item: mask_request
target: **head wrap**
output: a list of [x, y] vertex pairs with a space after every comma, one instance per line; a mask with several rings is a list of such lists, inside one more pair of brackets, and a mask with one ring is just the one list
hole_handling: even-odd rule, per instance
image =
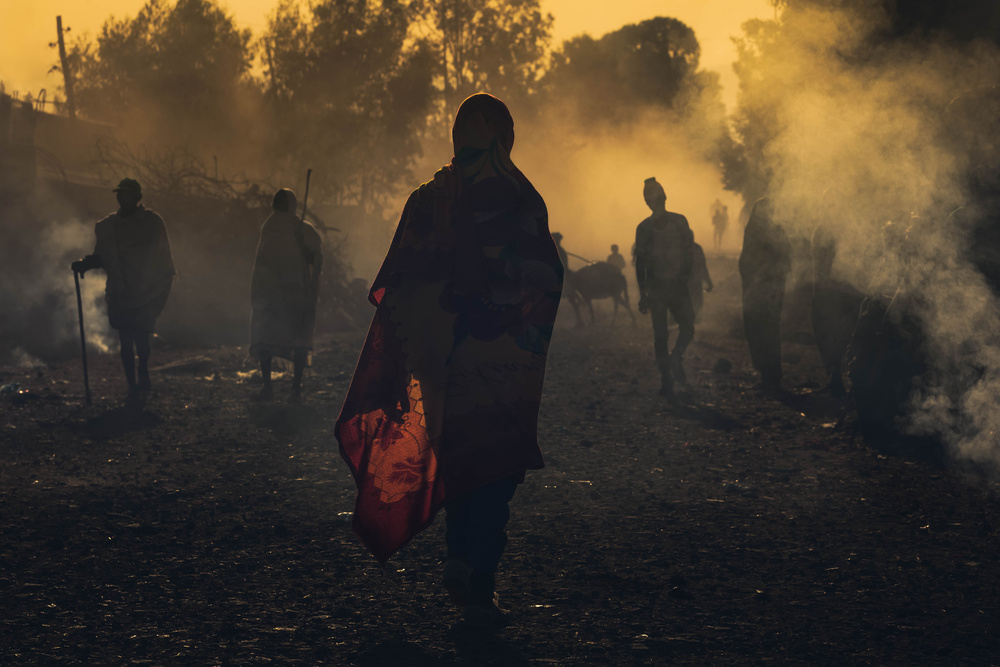
[[666, 195], [662, 186], [656, 181], [655, 177], [649, 177], [644, 182], [643, 195], [645, 200], [650, 201], [658, 199], [666, 200]]
[[[487, 93], [477, 93], [466, 98], [457, 111], [452, 132], [455, 155], [459, 155], [463, 147], [481, 145], [484, 138], [495, 136], [505, 143], [513, 144], [514, 124], [509, 110], [501, 99]], [[473, 118], [478, 114], [481, 120]], [[505, 146], [509, 152], [510, 146]]]
[[295, 213], [297, 209], [297, 198], [293, 191], [287, 188], [282, 188], [275, 193], [272, 204], [273, 209], [280, 212], [284, 212]]

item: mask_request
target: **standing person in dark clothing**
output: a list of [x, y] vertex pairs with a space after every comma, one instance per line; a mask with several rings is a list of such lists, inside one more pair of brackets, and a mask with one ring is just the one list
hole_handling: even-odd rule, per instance
[[291, 360], [293, 365], [292, 401], [297, 401], [301, 396], [302, 377], [312, 346], [320, 274], [322, 269], [322, 243], [318, 232], [313, 226], [298, 217], [296, 196], [291, 190], [283, 188], [275, 194], [272, 205], [273, 211], [262, 225], [251, 282], [251, 296], [252, 310], [249, 353], [260, 360], [264, 385], [258, 399], [269, 400], [274, 396], [271, 381], [272, 359], [276, 356]]
[[713, 237], [714, 247], [716, 251], [720, 250], [724, 234], [729, 222], [728, 207], [724, 205], [717, 199], [713, 205], [712, 213]]
[[562, 234], [558, 232], [554, 232], [550, 235], [555, 244], [559, 258], [565, 270], [569, 271], [568, 254], [562, 246], [561, 241], [563, 238]]
[[611, 252], [607, 258], [606, 262], [623, 272], [627, 264], [625, 258], [619, 251], [619, 247], [616, 243], [610, 246]]
[[[156, 320], [166, 303], [175, 273], [169, 241], [163, 221], [159, 215], [140, 204], [142, 193], [139, 181], [125, 177], [114, 190], [119, 206], [119, 210], [98, 222], [95, 227], [96, 243], [92, 254], [73, 263], [71, 268], [82, 276], [89, 269], [103, 268], [107, 274], [106, 297], [110, 325], [119, 331], [121, 359], [127, 381], [130, 400], [143, 398], [152, 390], [148, 366], [150, 355], [150, 339]], [[135, 369], [138, 355], [138, 375]]]
[[786, 280], [791, 268], [791, 246], [783, 229], [773, 221], [770, 201], [766, 197], [755, 202], [744, 232], [743, 248], [739, 260], [739, 268], [742, 281], [744, 327], [750, 349], [752, 363], [761, 375], [761, 387], [770, 391], [779, 391], [782, 377], [781, 360], [780, 323]]
[[[685, 216], [665, 210], [666, 195], [661, 185], [653, 177], [645, 180], [643, 192], [644, 199], [652, 214], [638, 225], [636, 232], [635, 253], [635, 267], [640, 296], [638, 308], [642, 314], [650, 312], [654, 333], [654, 351], [661, 378], [660, 394], [674, 399], [674, 382], [686, 383], [683, 367], [683, 356], [694, 335], [694, 314], [689, 288], [693, 262], [693, 235]], [[672, 351], [668, 349], [669, 337], [668, 320], [670, 314], [679, 324], [678, 339]]]
[[547, 353], [562, 288], [563, 266], [549, 230], [545, 202], [509, 156], [514, 143], [514, 124], [505, 103], [490, 94], [475, 94], [461, 103], [453, 128], [454, 158], [409, 196], [388, 253], [369, 293], [376, 311], [334, 433], [359, 488], [352, 525], [379, 561], [383, 562], [429, 524], [442, 507], [446, 509], [447, 560], [442, 581], [452, 600], [462, 606], [466, 622], [489, 629], [504, 625], [508, 619], [495, 600], [495, 574], [505, 546], [510, 501], [526, 471], [544, 466], [536, 432]]

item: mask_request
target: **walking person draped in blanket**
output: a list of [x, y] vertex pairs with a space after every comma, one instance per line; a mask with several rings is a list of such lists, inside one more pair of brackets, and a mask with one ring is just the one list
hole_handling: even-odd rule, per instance
[[119, 331], [120, 355], [128, 386], [128, 401], [141, 402], [152, 391], [148, 365], [151, 352], [150, 340], [158, 317], [166, 304], [175, 273], [170, 244], [164, 222], [159, 215], [141, 204], [142, 192], [140, 183], [134, 179], [124, 177], [114, 189], [119, 209], [95, 224], [96, 241], [93, 253], [72, 263], [72, 270], [83, 276], [90, 269], [103, 269], [107, 274], [106, 297], [110, 325]]
[[376, 311], [335, 431], [358, 488], [353, 522], [356, 532], [381, 563], [431, 523], [439, 508], [446, 508], [447, 548], [444, 583], [452, 599], [463, 608], [467, 622], [497, 628], [505, 623], [505, 613], [496, 605], [495, 572], [505, 546], [508, 504], [527, 470], [543, 467], [536, 431], [546, 357], [562, 288], [563, 268], [548, 228], [545, 202], [509, 157], [514, 141], [513, 121], [505, 104], [489, 94], [475, 94], [459, 107], [453, 129], [454, 159], [409, 196], [388, 253], [369, 293]]
[[292, 401], [301, 397], [302, 376], [311, 350], [322, 261], [321, 239], [316, 229], [296, 216], [297, 202], [294, 192], [282, 188], [274, 196], [271, 214], [262, 225], [251, 282], [252, 310], [249, 353], [260, 360], [264, 385], [257, 398], [268, 401], [274, 396], [271, 381], [273, 356], [293, 361]]

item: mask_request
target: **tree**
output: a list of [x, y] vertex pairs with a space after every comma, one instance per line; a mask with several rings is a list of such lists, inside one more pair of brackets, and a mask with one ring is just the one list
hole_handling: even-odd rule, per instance
[[424, 41], [408, 39], [408, 32], [415, 15], [411, 4], [392, 0], [323, 0], [311, 6], [306, 17], [297, 3], [287, 0], [278, 6], [259, 42], [265, 65], [263, 87], [271, 109], [273, 130], [267, 143], [281, 173], [297, 173], [305, 162], [323, 171], [326, 190], [338, 204], [360, 206], [366, 214], [379, 217], [388, 197], [397, 193], [400, 184], [408, 181], [409, 170], [420, 149], [420, 141], [433, 98], [431, 50]]
[[446, 115], [450, 116], [465, 97], [480, 91], [490, 92], [507, 101], [523, 101], [535, 94], [543, 71], [551, 37], [552, 15], [542, 13], [539, 0], [425, 0], [423, 10], [425, 40], [432, 44], [438, 59], [438, 72]]
[[738, 55], [733, 67], [739, 81], [738, 104], [731, 120], [736, 140], [723, 154], [722, 159], [725, 185], [727, 189], [741, 193], [748, 204], [764, 194], [773, 175], [774, 167], [770, 160], [769, 147], [780, 131], [779, 106], [780, 98], [767, 80], [767, 72], [778, 69], [771, 66], [782, 59], [782, 39], [781, 24], [776, 20], [764, 20], [754, 19], [744, 24], [742, 37], [734, 39]]
[[179, 0], [172, 6], [161, 0], [148, 0], [134, 18], [110, 19], [104, 23], [95, 45], [80, 39], [72, 50], [77, 78], [77, 100], [82, 112], [94, 118], [114, 122], [131, 134], [164, 142], [224, 144], [243, 128], [233, 120], [234, 99], [248, 94], [252, 57], [250, 31], [236, 28], [232, 17], [223, 10], [215, 0]]
[[662, 109], [677, 110], [681, 101], [702, 83], [697, 76], [700, 48], [693, 31], [678, 19], [659, 17], [624, 27], [597, 39], [584, 35], [569, 40], [553, 55], [551, 70], [546, 77], [547, 90], [554, 97], [574, 100], [579, 103], [583, 116], [593, 121], [626, 122], [633, 114], [636, 106], [654, 106]]
[[653, 110], [684, 126], [690, 142], [714, 160], [728, 136], [718, 74], [699, 70], [700, 47], [692, 28], [675, 18], [658, 17], [637, 24], [627, 25], [598, 39], [585, 35], [568, 40], [552, 58], [552, 66], [545, 78], [546, 93], [551, 104], [561, 105], [582, 122], [595, 128], [608, 125], [628, 125], [640, 119], [644, 110]]

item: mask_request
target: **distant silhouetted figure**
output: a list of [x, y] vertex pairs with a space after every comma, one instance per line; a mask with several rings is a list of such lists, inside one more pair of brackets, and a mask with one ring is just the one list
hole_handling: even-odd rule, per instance
[[[165, 306], [175, 273], [167, 232], [161, 216], [141, 205], [142, 193], [139, 181], [125, 177], [114, 190], [119, 206], [118, 211], [99, 221], [95, 227], [96, 243], [93, 253], [72, 264], [72, 269], [82, 275], [89, 269], [103, 268], [107, 274], [106, 295], [110, 325], [119, 331], [121, 358], [128, 386], [129, 398], [133, 400], [145, 397], [152, 390], [148, 366], [150, 355], [150, 337], [155, 328], [155, 321]], [[135, 368], [138, 355], [138, 374]]]
[[369, 294], [376, 312], [335, 431], [358, 486], [353, 528], [381, 563], [430, 523], [439, 509], [446, 507], [447, 562], [443, 582], [453, 600], [463, 606], [467, 622], [486, 627], [502, 626], [506, 618], [495, 602], [495, 572], [506, 543], [507, 506], [526, 470], [543, 466], [536, 430], [546, 356], [562, 287], [563, 266], [548, 226], [545, 202], [508, 156], [514, 142], [513, 121], [506, 106], [492, 95], [476, 94], [462, 102], [453, 127], [454, 159], [409, 196], [391, 245]]
[[724, 234], [729, 223], [728, 207], [724, 205], [717, 199], [713, 205], [712, 210], [713, 238], [714, 247], [716, 251], [720, 250]]
[[617, 268], [623, 272], [626, 267], [626, 260], [623, 255], [619, 251], [619, 246], [614, 243], [611, 247], [611, 253], [607, 258], [607, 263]]
[[[656, 360], [661, 376], [660, 394], [673, 398], [674, 394], [674, 380], [684, 384], [683, 356], [694, 335], [694, 314], [689, 287], [693, 263], [693, 236], [685, 216], [665, 210], [666, 195], [661, 185], [652, 177], [644, 182], [643, 197], [652, 214], [637, 226], [634, 254], [637, 279], [640, 294], [639, 309], [642, 314], [650, 312], [654, 333], [654, 345]], [[672, 315], [679, 326], [678, 339], [672, 351], [669, 350], [668, 315]]]
[[583, 326], [583, 321], [580, 314], [580, 308], [586, 301], [577, 288], [575, 272], [569, 268], [568, 254], [561, 244], [563, 236], [560, 232], [552, 232], [551, 237], [555, 243], [559, 258], [564, 270], [563, 295], [567, 298], [574, 310], [577, 328]]
[[693, 254], [692, 271], [689, 286], [696, 323], [699, 319], [704, 305], [704, 292], [711, 292], [714, 287], [708, 268], [705, 254], [701, 244], [693, 243]]
[[772, 391], [780, 389], [782, 375], [781, 360], [780, 321], [786, 280], [791, 268], [791, 248], [786, 234], [780, 226], [773, 222], [770, 202], [766, 197], [755, 202], [744, 232], [743, 246], [739, 261], [739, 267], [742, 283], [744, 327], [754, 367], [760, 372], [762, 388]]
[[562, 234], [558, 232], [554, 232], [550, 234], [556, 247], [560, 261], [565, 270], [569, 270], [568, 256], [566, 250], [562, 247], [561, 242], [563, 238]]
[[293, 364], [292, 399], [297, 400], [301, 395], [302, 376], [312, 347], [320, 273], [322, 269], [322, 241], [315, 228], [298, 217], [296, 196], [290, 189], [281, 189], [274, 195], [271, 214], [262, 225], [251, 282], [252, 315], [250, 329], [250, 355], [259, 358], [264, 385], [258, 397], [265, 400], [272, 398], [272, 361], [275, 356], [291, 360]]

